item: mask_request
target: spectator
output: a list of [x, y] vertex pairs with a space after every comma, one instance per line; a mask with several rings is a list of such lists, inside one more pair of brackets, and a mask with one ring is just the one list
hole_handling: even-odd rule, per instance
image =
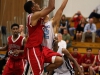
[[82, 33], [82, 38], [81, 42], [84, 42], [85, 40], [85, 36], [91, 36], [92, 34], [92, 42], [95, 42], [96, 32], [96, 26], [93, 22], [93, 21], [92, 17], [89, 21], [90, 22], [86, 24], [84, 30], [83, 35]]
[[92, 75], [96, 74], [97, 71], [99, 74], [100, 75], [100, 48], [98, 51], [98, 55], [95, 56], [94, 61], [92, 65], [91, 67], [90, 65], [89, 73], [90, 71], [90, 75]]
[[71, 47], [71, 38], [70, 34], [69, 34], [67, 29], [64, 29], [63, 33], [63, 37], [62, 35], [64, 41], [65, 41], [67, 45], [66, 49], [67, 48]]
[[24, 29], [24, 25], [19, 25], [19, 32], [21, 36], [25, 37]]
[[66, 42], [62, 39], [62, 35], [63, 34], [59, 33], [57, 35], [58, 42], [58, 46], [61, 48], [66, 48], [67, 47]]
[[[75, 47], [74, 46], [73, 51], [71, 54], [76, 61], [77, 61], [80, 66], [81, 64], [81, 57], [82, 57], [80, 53], [78, 53], [78, 49], [79, 48]], [[75, 75], [78, 75], [78, 71], [76, 67], [75, 66], [74, 64], [73, 66], [75, 71]], [[81, 66], [79, 67], [83, 68]], [[72, 64], [73, 64], [73, 63], [72, 62]], [[82, 70], [83, 70], [84, 69], [82, 69]]]
[[68, 20], [67, 20], [65, 15], [62, 15], [60, 23], [59, 32], [63, 34], [63, 29], [69, 29], [69, 25], [70, 27], [69, 22]]
[[85, 18], [82, 18], [76, 29], [76, 40], [80, 41], [82, 37], [82, 33], [83, 33], [86, 22]]
[[[100, 5], [98, 5], [89, 16], [89, 19], [95, 17], [96, 18], [100, 18]], [[88, 22], [88, 19], [87, 20]]]
[[77, 27], [77, 26], [82, 18], [83, 17], [80, 11], [76, 12], [78, 13], [75, 13], [71, 20], [72, 21], [74, 22], [74, 27], [69, 28], [69, 33], [70, 31], [71, 36], [74, 36], [74, 32]]
[[83, 63], [81, 65], [83, 66], [84, 70], [84, 72], [88, 72], [89, 67], [91, 66], [94, 60], [94, 55], [92, 53], [92, 49], [91, 48], [87, 48], [87, 50], [86, 54], [83, 55], [81, 63]]

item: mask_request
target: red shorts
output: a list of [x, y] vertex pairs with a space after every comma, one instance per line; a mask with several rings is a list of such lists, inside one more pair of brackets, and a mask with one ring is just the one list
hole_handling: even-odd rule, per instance
[[13, 60], [9, 58], [6, 64], [2, 75], [22, 75], [24, 72], [24, 60], [23, 59], [17, 60]]
[[83, 67], [84, 71], [87, 72], [88, 72], [89, 68], [90, 67]]
[[51, 50], [46, 47], [34, 47], [36, 48], [32, 47], [34, 48], [27, 48], [27, 52], [26, 50], [27, 55], [26, 53], [31, 69], [32, 69], [32, 73], [35, 75], [41, 75], [43, 73], [44, 63], [52, 63], [52, 57], [55, 56], [61, 56], [61, 55]]
[[51, 61], [53, 61], [52, 57], [55, 56], [61, 56], [59, 53], [55, 52], [52, 50], [46, 47], [43, 47], [43, 49], [42, 53], [44, 57], [44, 63], [54, 63]]

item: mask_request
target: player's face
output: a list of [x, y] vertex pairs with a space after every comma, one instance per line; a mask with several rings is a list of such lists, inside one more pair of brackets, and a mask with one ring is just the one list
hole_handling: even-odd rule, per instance
[[89, 55], [93, 52], [91, 50], [87, 50], [87, 55]]
[[16, 26], [15, 26], [11, 29], [12, 31], [13, 36], [14, 35], [18, 35], [19, 33], [19, 28]]
[[39, 5], [37, 3], [33, 2], [34, 7], [33, 5], [33, 11], [40, 11], [41, 9]]
[[75, 49], [72, 51], [76, 54], [79, 52], [77, 51], [79, 50]]

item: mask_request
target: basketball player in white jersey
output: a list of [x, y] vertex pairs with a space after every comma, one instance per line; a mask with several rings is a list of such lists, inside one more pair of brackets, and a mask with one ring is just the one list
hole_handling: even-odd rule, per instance
[[54, 19], [49, 20], [49, 16], [46, 16], [45, 20], [43, 21], [45, 22], [44, 35], [43, 46], [47, 46], [48, 48], [52, 49], [52, 45], [54, 38], [54, 34], [57, 33], [60, 21], [64, 8], [65, 8], [68, 1], [69, 0], [63, 0], [63, 1], [60, 7], [57, 11], [54, 17], [52, 18]]
[[[65, 8], [68, 1], [69, 0], [63, 0], [63, 1], [60, 7], [57, 11], [54, 17], [52, 18], [54, 19], [49, 20], [49, 16], [48, 15], [46, 16], [44, 21], [45, 23], [44, 33], [43, 46], [45, 46], [49, 48], [50, 49], [52, 49], [53, 42], [54, 38], [54, 34], [58, 32], [57, 31], [59, 26], [60, 21], [64, 8]], [[51, 73], [53, 72], [49, 72], [49, 75], [53, 74]], [[47, 64], [44, 64], [45, 67]], [[46, 72], [45, 75], [47, 75]]]
[[63, 48], [58, 47], [58, 42], [57, 39], [54, 43], [53, 49], [56, 53], [57, 52], [61, 54], [63, 59], [63, 63], [62, 66], [61, 66], [53, 71], [56, 72], [52, 75], [75, 75], [73, 68], [70, 62], [70, 61], [74, 62], [72, 63], [76, 65], [75, 66], [78, 70], [80, 75], [84, 75], [84, 74], [79, 66], [77, 62], [71, 55], [68, 51], [69, 50], [67, 50]]

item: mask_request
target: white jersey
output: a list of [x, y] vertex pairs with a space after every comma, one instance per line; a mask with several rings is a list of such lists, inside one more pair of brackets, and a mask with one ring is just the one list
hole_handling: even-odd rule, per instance
[[[72, 66], [69, 59], [66, 59], [65, 61], [64, 57], [63, 58], [63, 64], [58, 68], [53, 71], [55, 72], [54, 75], [74, 75], [73, 67]], [[64, 54], [62, 52], [62, 48], [59, 48], [57, 52], [57, 53], [62, 54], [60, 55], [64, 56]]]
[[66, 48], [67, 45], [65, 41], [64, 40], [60, 40], [62, 41], [58, 42], [58, 46], [61, 48]]
[[52, 49], [52, 46], [54, 37], [54, 33], [52, 25], [52, 21], [48, 21], [46, 24], [45, 22], [44, 33], [43, 46], [45, 46], [49, 48], [50, 49]]

